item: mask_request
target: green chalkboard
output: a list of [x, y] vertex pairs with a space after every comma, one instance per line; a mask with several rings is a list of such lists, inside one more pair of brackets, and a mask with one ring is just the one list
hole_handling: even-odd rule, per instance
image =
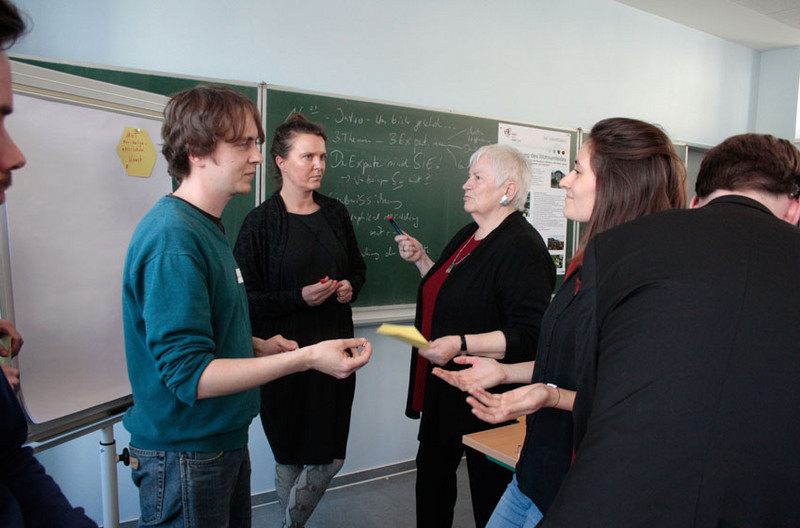
[[[327, 132], [327, 168], [320, 191], [343, 202], [349, 210], [362, 253], [367, 263], [367, 281], [356, 306], [372, 306], [414, 303], [420, 276], [415, 266], [398, 257], [395, 233], [385, 217], [392, 215], [401, 228], [425, 244], [428, 253], [435, 260], [451, 237], [472, 218], [463, 211], [463, 184], [466, 180], [470, 155], [480, 146], [498, 142], [498, 123], [516, 124], [512, 121], [493, 119], [449, 112], [294, 91], [270, 86], [267, 90], [266, 129], [268, 136], [293, 112], [301, 112], [309, 119], [322, 125]], [[572, 133], [570, 160], [574, 160], [577, 143], [577, 131], [559, 128], [536, 127]], [[566, 245], [571, 248], [571, 228]]]
[[[203, 83], [213, 82], [227, 86], [242, 93], [255, 103], [258, 103], [259, 87], [254, 84], [246, 84], [228, 83], [197, 78], [180, 77], [157, 74], [117, 70], [58, 62], [30, 59], [13, 56], [14, 60], [65, 73], [162, 95], [169, 96]], [[221, 218], [229, 243], [232, 248], [246, 214], [252, 209], [255, 202], [255, 191], [251, 190], [250, 194], [233, 197], [224, 210]], [[160, 138], [152, 138], [160, 151]], [[155, 174], [151, 177], [168, 177], [168, 174]]]

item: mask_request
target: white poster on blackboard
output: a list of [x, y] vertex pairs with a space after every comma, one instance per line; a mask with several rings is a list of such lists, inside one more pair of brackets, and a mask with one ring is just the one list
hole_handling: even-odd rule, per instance
[[571, 137], [569, 133], [533, 127], [499, 123], [498, 143], [514, 146], [524, 154], [528, 161], [532, 171], [532, 178], [529, 199], [525, 212], [528, 219], [539, 232], [546, 243], [556, 268], [557, 274], [565, 274], [567, 220], [563, 215], [565, 192], [559, 188], [560, 179], [569, 173]]

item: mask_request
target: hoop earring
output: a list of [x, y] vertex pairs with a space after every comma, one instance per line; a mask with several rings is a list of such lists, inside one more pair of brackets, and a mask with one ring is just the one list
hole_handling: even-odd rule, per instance
[[501, 206], [505, 206], [509, 205], [510, 201], [510, 200], [507, 195], [503, 195], [499, 202]]

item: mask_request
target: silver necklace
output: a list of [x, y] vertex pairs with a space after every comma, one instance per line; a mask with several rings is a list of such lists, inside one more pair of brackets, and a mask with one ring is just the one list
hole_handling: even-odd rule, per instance
[[450, 274], [454, 267], [468, 257], [470, 253], [467, 253], [464, 257], [459, 260], [462, 252], [470, 243], [474, 238], [474, 232], [466, 243], [461, 246], [458, 251], [452, 263], [445, 270], [446, 274]]

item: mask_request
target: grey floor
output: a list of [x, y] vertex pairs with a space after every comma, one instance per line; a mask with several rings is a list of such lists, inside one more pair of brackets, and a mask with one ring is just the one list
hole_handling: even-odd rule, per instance
[[[379, 478], [369, 481], [329, 489], [306, 525], [307, 528], [411, 528], [415, 527], [414, 495], [415, 471], [411, 470], [403, 473]], [[469, 493], [469, 486], [466, 469], [466, 463], [463, 459], [458, 471], [458, 495], [453, 528], [474, 528]], [[253, 511], [253, 528], [280, 528], [282, 519], [282, 513], [277, 502], [254, 506]]]
[[[306, 528], [415, 528], [415, 507], [414, 488], [416, 474], [411, 461], [396, 466], [400, 472], [388, 475], [381, 469], [355, 476], [336, 477], [307, 524]], [[453, 528], [474, 528], [466, 464], [463, 458], [458, 470], [458, 494], [454, 517]], [[255, 505], [252, 511], [252, 528], [281, 528], [283, 516], [279, 506], [274, 500], [274, 492], [270, 492], [267, 499], [258, 496], [253, 498]], [[121, 528], [136, 528], [137, 521], [130, 521], [120, 524]], [[359, 479], [374, 473], [383, 475], [376, 478]]]

